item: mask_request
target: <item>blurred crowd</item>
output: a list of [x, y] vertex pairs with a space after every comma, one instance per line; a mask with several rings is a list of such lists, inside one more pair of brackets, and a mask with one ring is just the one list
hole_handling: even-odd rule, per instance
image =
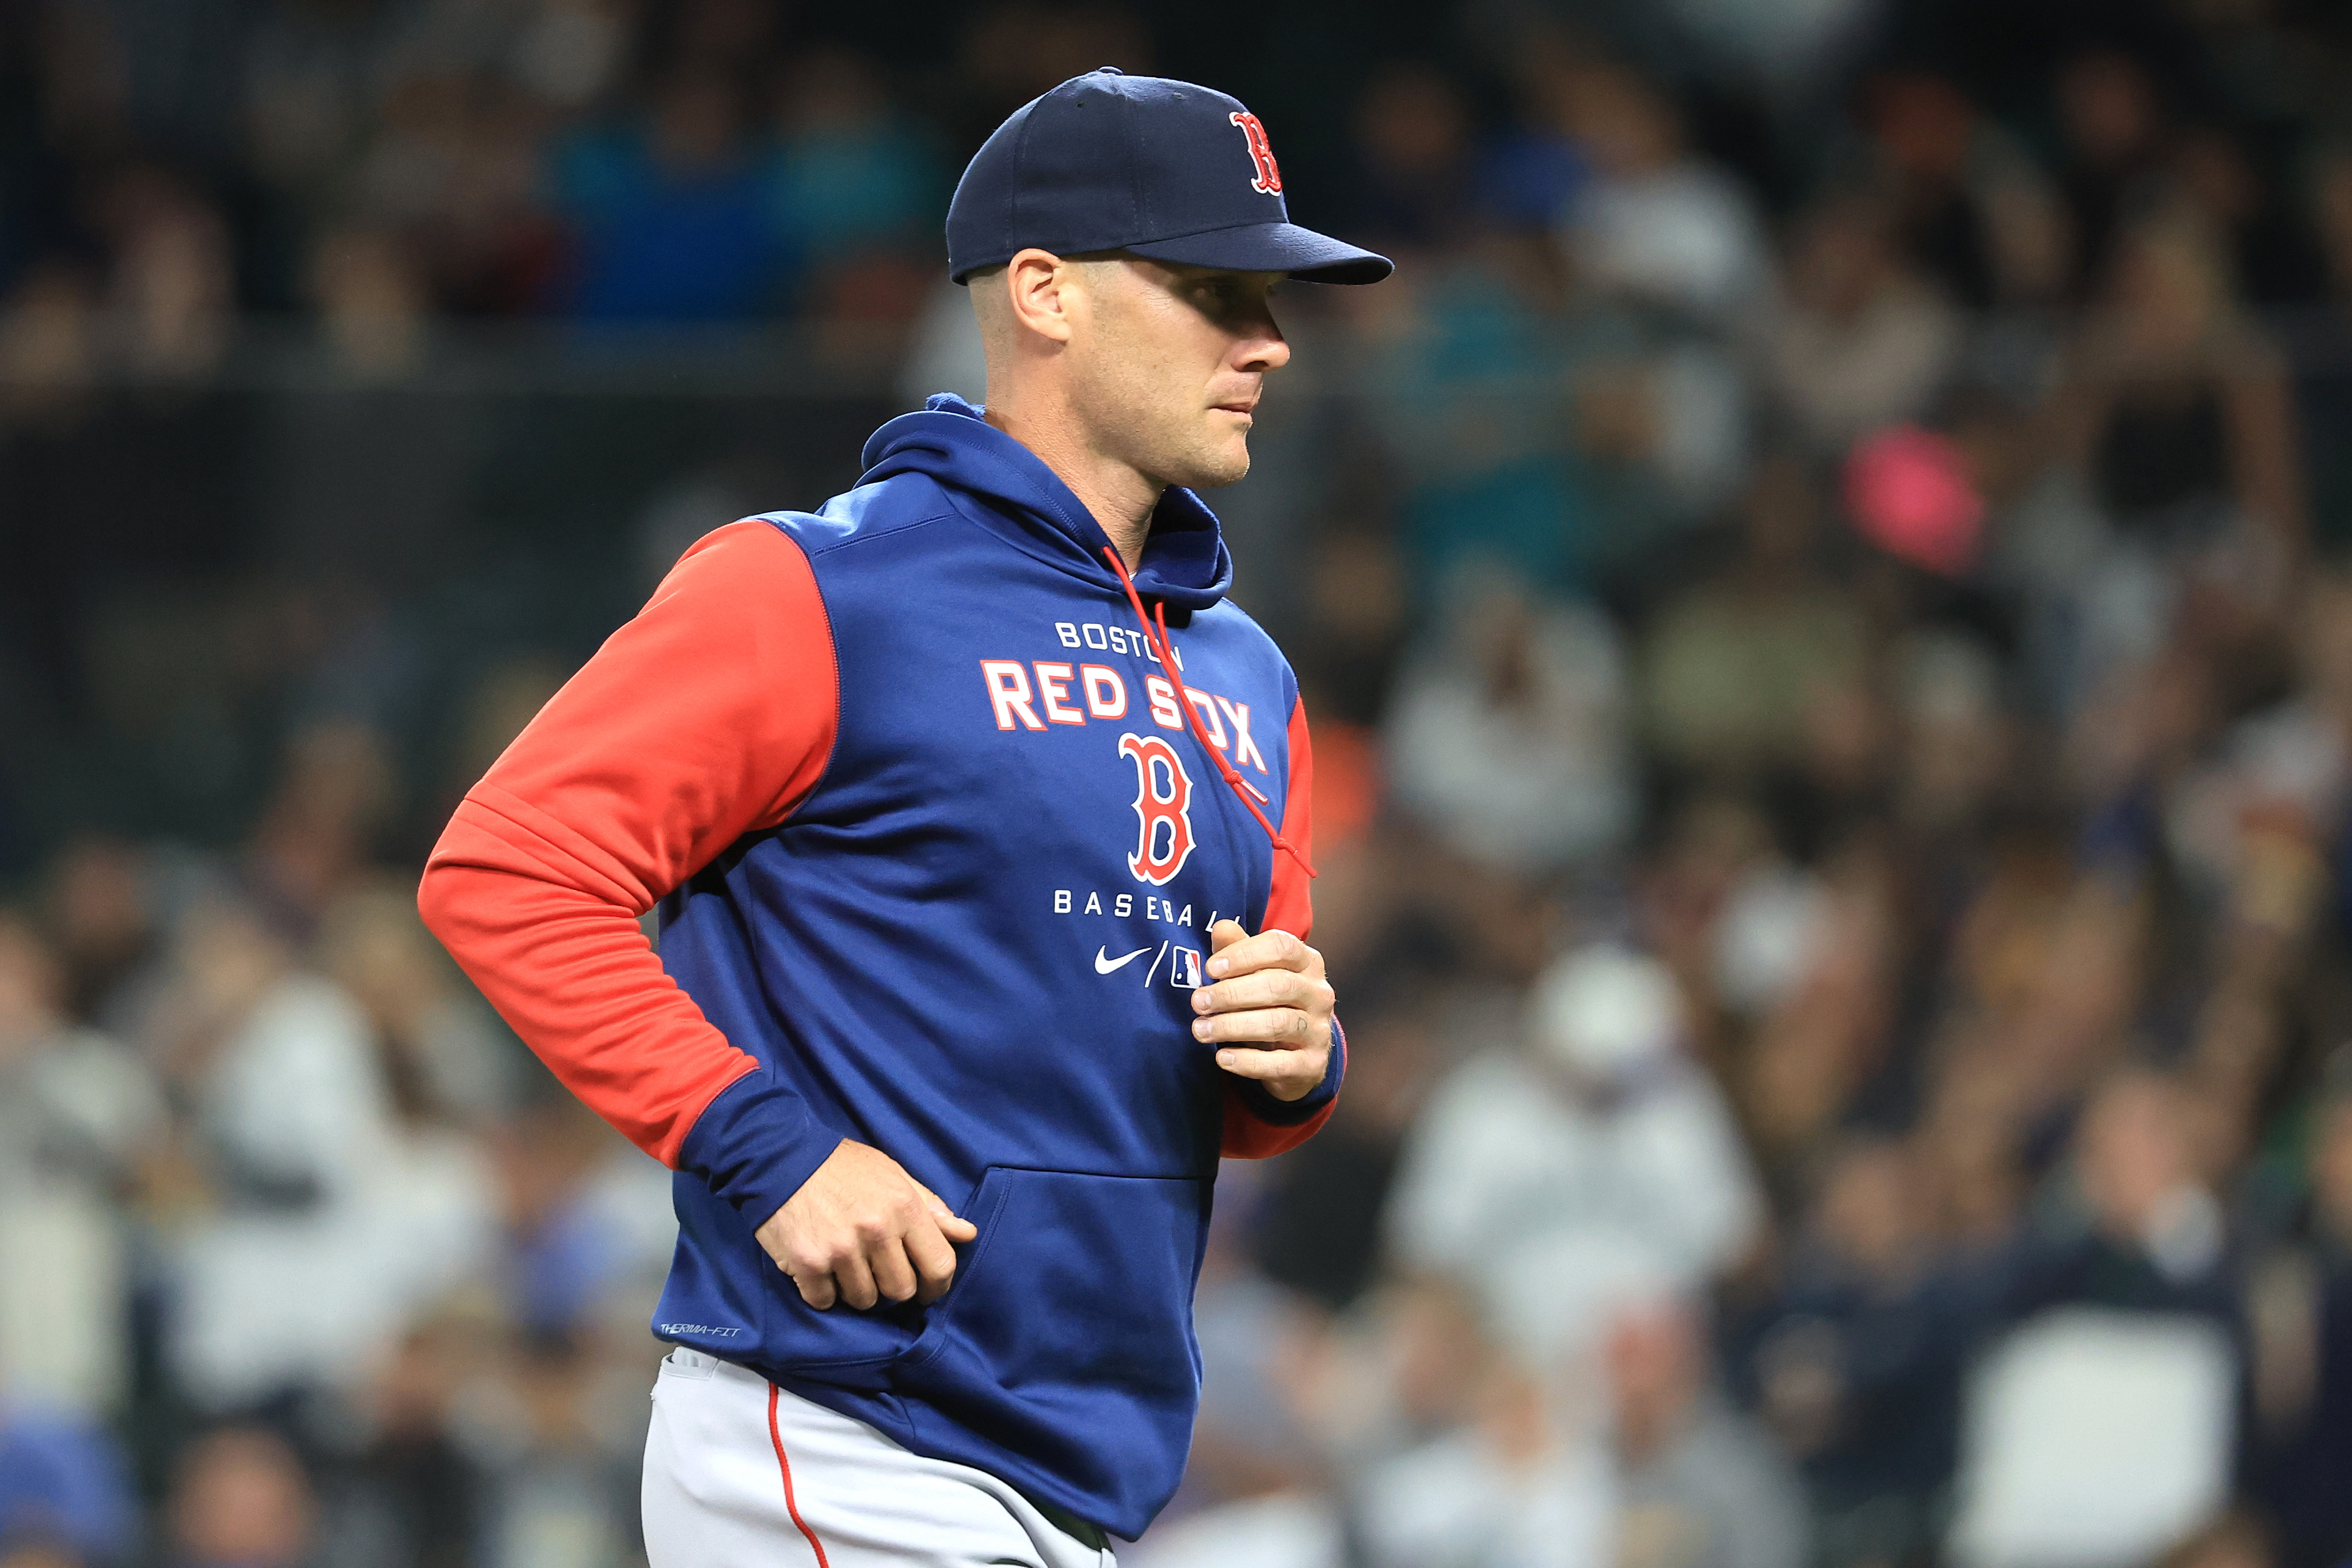
[[[1279, 70], [1324, 25], [1274, 5], [1225, 81], [1189, 14], [1021, 0], [955, 15], [919, 45], [751, 0], [20, 0], [0, 5], [0, 495], [26, 496], [80, 429], [156, 431], [225, 386], [253, 319], [296, 317], [342, 369], [289, 399], [428, 375], [436, 337], [470, 316], [676, 328], [783, 321], [884, 360], [904, 392], [981, 391], [961, 292], [942, 284], [939, 222], [961, 158], [1024, 98], [1096, 64], [1188, 71], [1241, 90], [1268, 122], [1299, 216], [1399, 257], [1390, 284], [1276, 296], [1301, 355], [1268, 390], [1252, 479], [1221, 497], [1249, 606], [1289, 650], [1316, 729], [1317, 917], [1352, 1045], [1339, 1111], [1300, 1152], [1225, 1170], [1200, 1302], [1204, 1407], [1186, 1488], [1127, 1562], [1169, 1568], [2345, 1568], [2352, 1542], [2352, 24], [2293, 1], [1463, 5], [1402, 53], [1371, 23], [1286, 95]], [[415, 919], [413, 880], [446, 811], [593, 641], [448, 634], [521, 616], [532, 587], [478, 551], [396, 581], [306, 575], [299, 517], [179, 555], [167, 522], [125, 521], [148, 562], [0, 516], [0, 1563], [7, 1568], [625, 1565], [668, 1228], [667, 1175], [572, 1104], [466, 985]], [[811, 459], [779, 428], [637, 477], [549, 594], [625, 602], [698, 533], [744, 511], [816, 503], [862, 430]], [[116, 805], [133, 758], [154, 793], [227, 780], [168, 830]], [[344, 461], [352, 438], [282, 417], [265, 446], [285, 466]], [[363, 462], [386, 486], [467, 446], [456, 429]]]
[[317, 321], [357, 373], [392, 375], [413, 364], [435, 321], [550, 317], [593, 322], [670, 323], [793, 317], [889, 326], [915, 316], [937, 276], [937, 231], [961, 157], [1008, 110], [1098, 56], [1141, 52], [1133, 18], [1014, 5], [966, 26], [959, 58], [910, 72], [849, 37], [816, 39], [771, 0], [267, 0], [263, 1], [15, 0], [0, 15], [0, 292], [11, 301], [0, 362], [14, 380], [76, 380], [110, 373], [170, 380], [205, 373], [230, 349], [240, 314], [296, 314]]

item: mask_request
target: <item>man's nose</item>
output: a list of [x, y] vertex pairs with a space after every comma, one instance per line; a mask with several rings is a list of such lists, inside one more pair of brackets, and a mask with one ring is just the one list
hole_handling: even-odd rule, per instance
[[1239, 368], [1254, 372], [1272, 371], [1285, 366], [1292, 355], [1290, 347], [1279, 329], [1268, 323], [1265, 331], [1243, 343]]

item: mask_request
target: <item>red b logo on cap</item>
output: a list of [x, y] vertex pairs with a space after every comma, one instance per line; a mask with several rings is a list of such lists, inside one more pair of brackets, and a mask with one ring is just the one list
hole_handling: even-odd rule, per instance
[[1281, 177], [1265, 128], [1257, 116], [1245, 110], [1231, 113], [1229, 121], [1244, 132], [1256, 169], [1256, 175], [1252, 184], [1254, 189], [1263, 194], [1279, 194], [1283, 188]]

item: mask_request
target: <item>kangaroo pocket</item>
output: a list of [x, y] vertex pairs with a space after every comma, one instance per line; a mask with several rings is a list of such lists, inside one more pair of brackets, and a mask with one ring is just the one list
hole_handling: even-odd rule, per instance
[[985, 1173], [968, 1213], [980, 1235], [948, 1295], [932, 1308], [923, 1334], [891, 1374], [897, 1391], [1096, 1506], [1087, 1516], [1111, 1529], [1148, 1519], [1174, 1489], [1185, 1462], [1198, 1396], [1199, 1362], [1190, 1310], [1205, 1219], [1205, 1185], [1196, 1180], [1118, 1177], [992, 1166]]

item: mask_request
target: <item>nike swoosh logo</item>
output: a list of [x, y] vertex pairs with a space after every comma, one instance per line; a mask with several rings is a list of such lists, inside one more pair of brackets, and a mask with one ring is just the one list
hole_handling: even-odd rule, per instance
[[1094, 963], [1097, 973], [1106, 974], [1115, 972], [1144, 953], [1152, 950], [1149, 948], [1139, 949], [1115, 960], [1107, 958], [1107, 949], [1099, 946]]

